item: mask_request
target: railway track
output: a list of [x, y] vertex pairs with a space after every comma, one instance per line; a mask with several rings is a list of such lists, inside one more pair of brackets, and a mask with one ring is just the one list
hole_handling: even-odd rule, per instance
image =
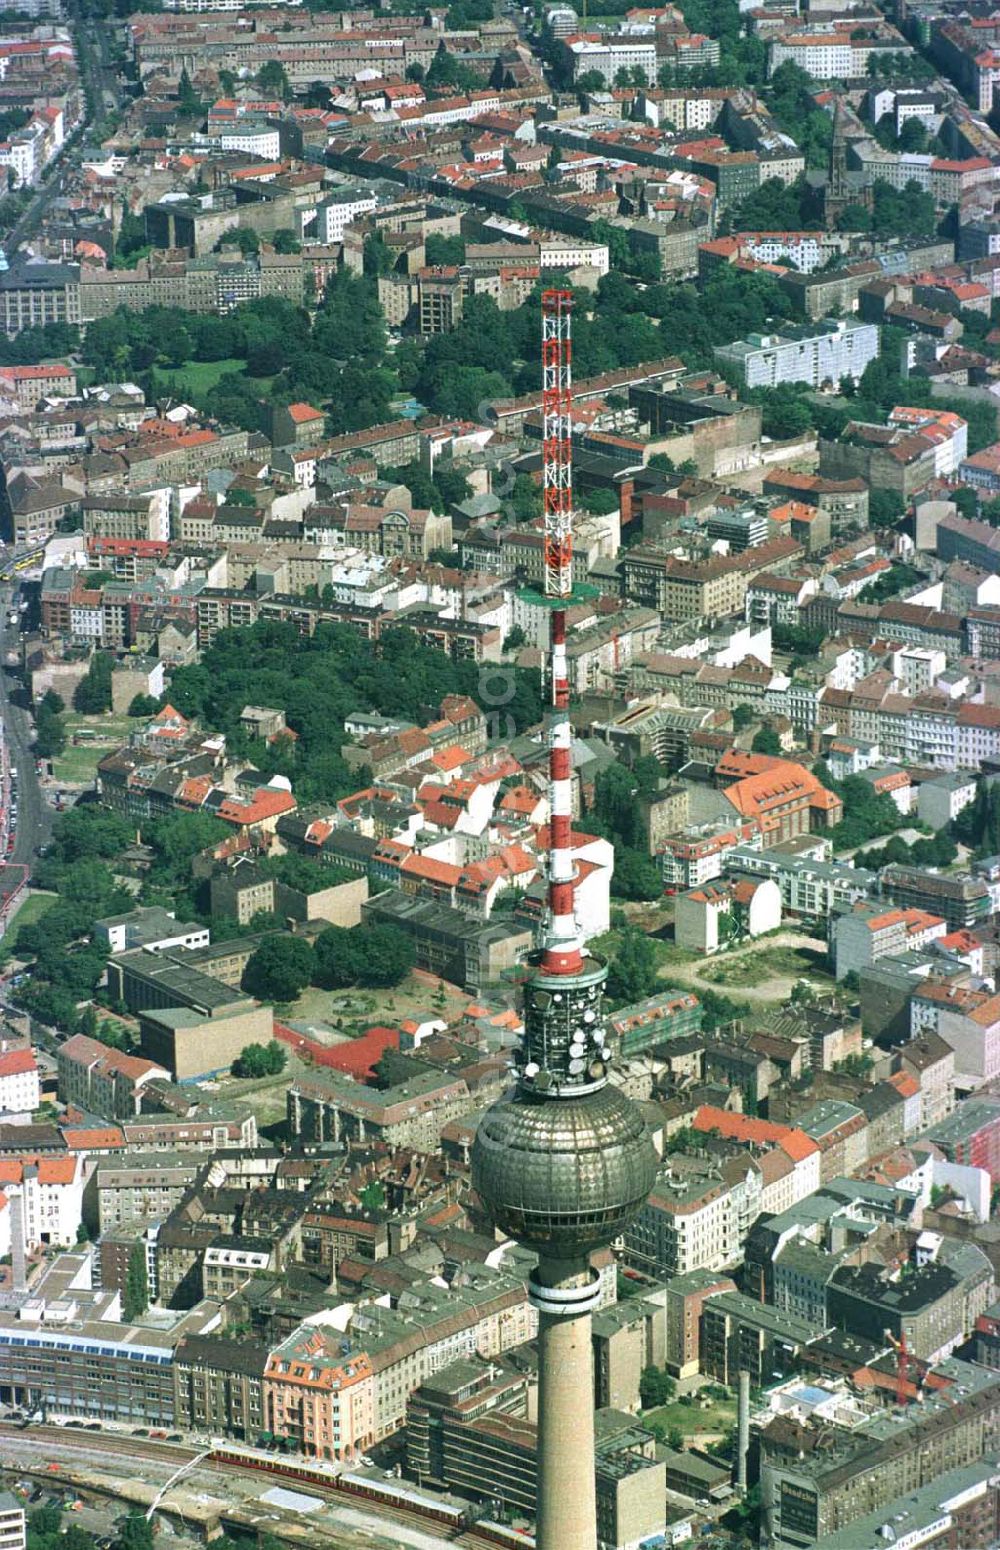
[[[26, 1441], [28, 1437], [48, 1439], [58, 1443], [59, 1451], [92, 1462], [131, 1458], [160, 1463], [175, 1470], [196, 1459], [202, 1450], [185, 1444], [175, 1444], [108, 1433], [89, 1433], [81, 1429], [33, 1424], [28, 1432], [13, 1424], [0, 1422], [0, 1440]], [[471, 1528], [453, 1530], [418, 1509], [358, 1496], [333, 1481], [327, 1482], [310, 1479], [304, 1488], [330, 1503], [368, 1513], [374, 1518], [383, 1520], [387, 1533], [396, 1524], [420, 1530], [462, 1550], [496, 1550], [496, 1540]], [[197, 1472], [261, 1480], [261, 1471], [250, 1464], [246, 1465], [205, 1457], [197, 1464]], [[47, 1467], [17, 1464], [35, 1476], [49, 1474]], [[58, 1470], [53, 1470], [49, 1477], [58, 1480]]]

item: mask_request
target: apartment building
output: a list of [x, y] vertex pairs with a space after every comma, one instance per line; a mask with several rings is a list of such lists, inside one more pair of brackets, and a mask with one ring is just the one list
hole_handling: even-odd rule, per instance
[[668, 621], [712, 619], [743, 613], [747, 586], [757, 576], [768, 571], [781, 568], [804, 553], [802, 546], [790, 538], [778, 538], [735, 555], [717, 556], [707, 560], [693, 561], [642, 547], [626, 551], [623, 567], [623, 586], [626, 597], [637, 603], [655, 609]]
[[657, 1279], [698, 1270], [719, 1271], [738, 1262], [744, 1238], [759, 1212], [762, 1186], [759, 1166], [752, 1160], [731, 1158], [707, 1160], [678, 1154], [671, 1157], [638, 1217], [626, 1230], [624, 1252], [627, 1262]]
[[675, 905], [675, 939], [680, 946], [708, 954], [722, 950], [745, 938], [751, 939], [777, 929], [781, 922], [781, 898], [777, 884], [769, 878], [744, 878], [731, 881], [715, 881], [677, 895]]
[[80, 270], [78, 265], [33, 260], [28, 262], [16, 262], [0, 275], [0, 324], [10, 338], [26, 329], [40, 327], [50, 323], [62, 323], [77, 327], [81, 322], [80, 291]]
[[843, 1265], [834, 1270], [826, 1295], [830, 1325], [862, 1338], [877, 1341], [884, 1339], [886, 1330], [899, 1342], [905, 1337], [907, 1350], [919, 1361], [936, 1362], [943, 1360], [972, 1333], [977, 1319], [991, 1303], [995, 1290], [992, 1268], [986, 1254], [973, 1243], [938, 1243], [927, 1248], [935, 1257], [910, 1265], [902, 1282], [888, 1277], [885, 1267], [877, 1264]]
[[745, 388], [775, 387], [784, 383], [807, 383], [816, 388], [839, 385], [844, 378], [858, 381], [866, 366], [879, 355], [879, 331], [876, 325], [845, 320], [830, 320], [825, 328], [815, 329], [805, 324], [796, 328], [787, 326], [772, 334], [755, 334], [715, 349], [714, 357], [721, 369], [734, 372]]
[[[761, 1203], [761, 1211], [772, 1215], [787, 1210], [819, 1188], [821, 1153], [818, 1144], [802, 1130], [703, 1104], [696, 1113], [691, 1127], [698, 1133], [718, 1136], [746, 1147], [761, 1163], [763, 1177]], [[771, 1169], [765, 1166], [770, 1152], [780, 1152], [790, 1165], [787, 1169]]]
[[949, 1162], [982, 1169], [989, 1174], [993, 1186], [1000, 1182], [1000, 1100], [987, 1096], [971, 1096], [944, 1118], [934, 1122], [926, 1132], [926, 1138], [942, 1151]]
[[461, 320], [463, 309], [464, 288], [462, 276], [457, 266], [437, 266], [419, 270], [417, 278], [419, 329], [422, 336], [427, 337], [453, 330]]
[[711, 1297], [704, 1303], [701, 1318], [700, 1351], [701, 1371], [718, 1382], [735, 1386], [741, 1369], [749, 1372], [752, 1385], [770, 1386], [776, 1377], [794, 1371], [800, 1354], [816, 1335], [812, 1324], [786, 1312], [781, 1312], [741, 1293], [727, 1291]]
[[638, 1003], [618, 1009], [608, 1021], [621, 1055], [625, 1059], [644, 1053], [667, 1041], [700, 1031], [703, 1012], [697, 997], [690, 993], [674, 991], [652, 996]]
[[667, 837], [660, 853], [663, 881], [670, 888], [683, 890], [700, 886], [721, 876], [723, 868], [743, 843], [742, 826], [723, 825], [718, 826], [711, 832]]
[[435, 1151], [442, 1126], [472, 1107], [473, 1100], [463, 1078], [433, 1071], [414, 1076], [405, 1083], [380, 1091], [366, 1087], [331, 1070], [308, 1079], [296, 1079], [288, 1089], [288, 1114], [292, 1135], [315, 1141], [353, 1139], [360, 1141], [382, 1139], [390, 1146], [408, 1145], [427, 1152]]
[[33, 1114], [40, 1104], [40, 1087], [38, 1063], [33, 1048], [22, 1048], [0, 1051], [0, 1114]]
[[665, 1329], [664, 1366], [674, 1378], [684, 1378], [696, 1375], [700, 1370], [700, 1340], [702, 1311], [707, 1300], [724, 1292], [736, 1292], [736, 1283], [729, 1277], [717, 1272], [699, 1270], [671, 1277], [666, 1281], [663, 1291], [653, 1295], [663, 1299]]
[[462, 1358], [496, 1358], [532, 1339], [537, 1332], [537, 1314], [528, 1301], [523, 1279], [510, 1272], [484, 1267], [446, 1289], [426, 1283], [414, 1289], [404, 1305], [394, 1309], [373, 1303], [358, 1308], [352, 1318], [349, 1331], [352, 1341], [368, 1353], [376, 1382], [375, 1403], [376, 1439], [380, 1439], [398, 1430], [405, 1420], [408, 1399], [427, 1376]]
[[770, 75], [786, 61], [795, 63], [815, 80], [847, 80], [869, 78], [869, 62], [913, 53], [913, 49], [895, 29], [884, 25], [879, 28], [850, 28], [836, 22], [821, 22], [808, 31], [790, 29], [771, 40], [768, 46], [768, 69]]
[[161, 492], [144, 495], [126, 495], [120, 491], [83, 498], [81, 505], [85, 533], [88, 538], [101, 537], [135, 540], [146, 540], [167, 544], [170, 538], [170, 522], [169, 501], [161, 497]]
[[857, 903], [851, 910], [836, 917], [832, 923], [831, 933], [836, 977], [842, 979], [852, 972], [858, 973], [884, 957], [897, 956], [911, 947], [924, 945], [947, 934], [947, 924], [943, 918], [917, 909], [885, 908], [873, 903]]
[[608, 86], [613, 85], [619, 70], [641, 70], [648, 85], [654, 83], [657, 75], [657, 46], [655, 40], [647, 36], [622, 34], [602, 38], [598, 35], [574, 35], [561, 40], [560, 46], [571, 81], [594, 72], [601, 75]]
[[935, 1368], [935, 1386], [922, 1403], [879, 1410], [858, 1424], [823, 1421], [809, 1423], [778, 1416], [760, 1432], [763, 1542], [774, 1550], [796, 1550], [848, 1528], [857, 1520], [949, 1470], [978, 1462], [1000, 1442], [1000, 1375], [950, 1357]]
[[843, 863], [817, 861], [805, 857], [782, 853], [773, 848], [759, 850], [739, 844], [727, 853], [727, 867], [734, 872], [773, 877], [780, 889], [783, 912], [823, 922], [838, 909], [847, 908], [870, 897], [875, 889], [878, 879], [875, 873]]
[[901, 863], [892, 863], [881, 870], [879, 881], [881, 892], [899, 906], [927, 911], [943, 917], [950, 931], [973, 929], [986, 923], [993, 912], [992, 899], [989, 886], [983, 877], [970, 874], [948, 875]]
[[26, 1550], [27, 1539], [25, 1506], [22, 1501], [8, 1491], [0, 1491], [0, 1550]]
[[715, 766], [714, 780], [739, 818], [757, 828], [764, 849], [809, 833], [835, 827], [842, 817], [843, 805], [840, 798], [826, 787], [808, 770], [792, 761], [770, 756], [749, 754], [735, 748], [727, 751]]
[[23, 413], [32, 413], [44, 398], [70, 398], [75, 396], [77, 389], [76, 374], [72, 368], [62, 363], [51, 363], [42, 365], [0, 367], [0, 398], [13, 399]]
[[83, 1212], [84, 1159], [80, 1154], [72, 1153], [55, 1156], [26, 1152], [15, 1157], [0, 1157], [0, 1188], [9, 1203], [16, 1194], [20, 1197], [23, 1243], [27, 1251], [34, 1252], [45, 1247], [69, 1247], [76, 1243]]
[[95, 1181], [101, 1234], [130, 1222], [166, 1217], [182, 1199], [204, 1165], [197, 1153], [179, 1157], [160, 1154], [148, 1156], [130, 1151], [127, 1156], [98, 1162]]
[[227, 1436], [253, 1443], [265, 1429], [264, 1375], [269, 1355], [267, 1346], [244, 1335], [237, 1339], [225, 1339], [209, 1335], [186, 1335], [178, 1343], [173, 1354], [175, 1425], [188, 1432]]
[[144, 1089], [155, 1079], [168, 1079], [170, 1074], [166, 1068], [147, 1058], [125, 1054], [84, 1035], [75, 1035], [59, 1046], [57, 1053], [58, 1089], [60, 1099], [89, 1113], [110, 1120], [135, 1117], [140, 1111]]

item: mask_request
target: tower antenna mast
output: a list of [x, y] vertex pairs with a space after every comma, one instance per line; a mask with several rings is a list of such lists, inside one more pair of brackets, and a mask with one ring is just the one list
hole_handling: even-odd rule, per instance
[[656, 1178], [656, 1156], [641, 1111], [608, 1079], [609, 1049], [603, 1002], [607, 965], [585, 951], [574, 903], [570, 700], [566, 636], [567, 606], [590, 589], [573, 582], [571, 414], [571, 292], [555, 289], [542, 293], [544, 578], [529, 600], [549, 611], [549, 823], [547, 913], [540, 949], [530, 953], [524, 987], [524, 1037], [514, 1056], [516, 1083], [479, 1121], [471, 1157], [473, 1186], [495, 1225], [539, 1255], [528, 1281], [529, 1298], [539, 1315], [539, 1349], [537, 1550], [597, 1550], [591, 1314], [601, 1301], [600, 1276], [591, 1262], [592, 1251], [612, 1243], [643, 1205]]
[[572, 812], [571, 733], [566, 645], [566, 609], [573, 591], [572, 529], [573, 523], [572, 458], [572, 343], [571, 334], [572, 292], [550, 288], [542, 295], [543, 450], [544, 509], [544, 591], [551, 608], [549, 668], [550, 688], [549, 746], [550, 840], [548, 882], [548, 916], [544, 966], [549, 973], [575, 973], [582, 967], [581, 945], [575, 921], [571, 826]]

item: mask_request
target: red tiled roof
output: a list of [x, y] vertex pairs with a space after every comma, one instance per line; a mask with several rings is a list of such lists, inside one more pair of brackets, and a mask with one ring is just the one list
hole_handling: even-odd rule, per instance
[[0, 1077], [24, 1074], [38, 1070], [37, 1061], [33, 1050], [29, 1048], [10, 1050], [0, 1055]]

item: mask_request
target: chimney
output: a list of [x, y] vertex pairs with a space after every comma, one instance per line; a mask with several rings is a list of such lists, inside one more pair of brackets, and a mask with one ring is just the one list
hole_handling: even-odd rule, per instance
[[737, 1458], [737, 1490], [744, 1495], [747, 1489], [747, 1465], [749, 1446], [750, 1376], [748, 1369], [740, 1368], [738, 1376]]
[[27, 1288], [26, 1253], [24, 1231], [24, 1207], [22, 1188], [8, 1186], [7, 1191], [10, 1205], [11, 1219], [11, 1244], [13, 1287], [14, 1291], [23, 1291]]

